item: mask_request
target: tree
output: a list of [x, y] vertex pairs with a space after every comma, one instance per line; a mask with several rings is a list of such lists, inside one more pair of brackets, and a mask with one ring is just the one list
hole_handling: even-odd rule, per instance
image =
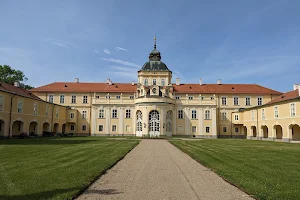
[[0, 82], [4, 82], [10, 84], [14, 84], [14, 82], [19, 82], [21, 87], [28, 90], [33, 88], [32, 86], [28, 85], [27, 85], [21, 82], [26, 82], [28, 79], [24, 74], [22, 71], [13, 69], [8, 65], [0, 65]]

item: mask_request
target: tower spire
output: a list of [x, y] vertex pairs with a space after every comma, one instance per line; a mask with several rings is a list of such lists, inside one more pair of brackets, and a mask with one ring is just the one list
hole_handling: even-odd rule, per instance
[[156, 34], [155, 32], [154, 41], [154, 49], [156, 49]]

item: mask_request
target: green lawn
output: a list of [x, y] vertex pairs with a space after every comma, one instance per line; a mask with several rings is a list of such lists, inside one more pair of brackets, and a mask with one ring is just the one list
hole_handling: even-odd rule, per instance
[[169, 141], [174, 145], [191, 156], [191, 157], [209, 168], [231, 183], [239, 187], [256, 198], [259, 199], [300, 199], [300, 144], [279, 143], [275, 142], [245, 140], [223, 139], [217, 139], [215, 140], [185, 141]]
[[107, 169], [112, 166], [134, 147], [140, 142], [137, 140], [110, 140], [100, 137], [75, 137], [73, 138], [40, 138], [21, 140], [23, 139], [0, 140], [0, 199], [68, 199], [84, 190], [94, 179], [98, 177]]

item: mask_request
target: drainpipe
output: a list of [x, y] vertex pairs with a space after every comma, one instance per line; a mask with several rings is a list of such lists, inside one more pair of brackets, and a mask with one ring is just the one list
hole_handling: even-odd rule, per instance
[[51, 134], [53, 131], [53, 120], [54, 116], [53, 118], [54, 112], [55, 103], [52, 108], [52, 113], [51, 126]]
[[10, 108], [10, 113], [9, 124], [9, 128], [8, 137], [10, 137], [11, 128], [12, 124], [11, 125], [12, 115], [12, 110], [13, 98], [17, 95], [15, 94], [11, 97]]

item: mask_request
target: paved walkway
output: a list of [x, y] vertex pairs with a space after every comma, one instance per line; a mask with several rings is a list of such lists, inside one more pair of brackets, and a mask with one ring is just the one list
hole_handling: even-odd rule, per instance
[[142, 140], [139, 145], [135, 148], [122, 160], [118, 163], [98, 180], [84, 193], [77, 199], [124, 199], [133, 200], [137, 199], [141, 200], [166, 199], [174, 200], [179, 199], [187, 199], [192, 200], [201, 199], [210, 200], [208, 199], [218, 200], [235, 199], [239, 200], [248, 199], [252, 199], [245, 193], [226, 182], [214, 173], [198, 163], [165, 140]]

